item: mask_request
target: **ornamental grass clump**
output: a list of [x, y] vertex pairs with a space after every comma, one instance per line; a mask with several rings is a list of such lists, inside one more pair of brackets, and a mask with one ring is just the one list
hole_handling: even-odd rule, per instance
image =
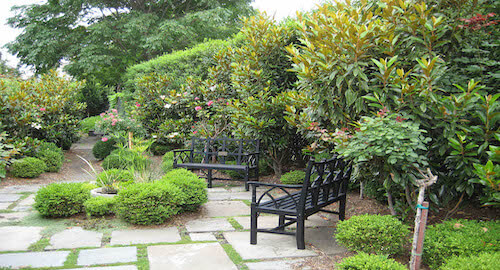
[[404, 250], [405, 244], [409, 243], [409, 227], [405, 225], [395, 217], [387, 215], [370, 215], [366, 214], [364, 215], [354, 216], [347, 220], [338, 222], [336, 240], [351, 251], [390, 255], [401, 254]]
[[84, 212], [84, 203], [91, 198], [90, 191], [94, 186], [86, 183], [54, 183], [41, 188], [36, 194], [34, 207], [43, 217], [67, 217]]
[[37, 177], [44, 172], [47, 171], [47, 166], [44, 161], [40, 159], [32, 157], [27, 157], [22, 159], [14, 161], [11, 166], [11, 171], [12, 175], [16, 177], [27, 178], [33, 178]]
[[198, 209], [202, 204], [207, 202], [208, 198], [207, 192], [206, 190], [207, 186], [205, 181], [201, 179], [194, 173], [182, 168], [183, 169], [178, 169], [172, 170], [165, 174], [161, 181], [175, 185], [182, 190], [186, 199], [185, 203], [181, 205], [182, 211], [194, 211]]
[[494, 221], [455, 220], [450, 220], [442, 223], [431, 226], [426, 230], [423, 254], [423, 260], [428, 264], [431, 269], [438, 269], [446, 260], [456, 256], [464, 257], [476, 255], [485, 252], [491, 252], [496, 253], [500, 252], [500, 221]]

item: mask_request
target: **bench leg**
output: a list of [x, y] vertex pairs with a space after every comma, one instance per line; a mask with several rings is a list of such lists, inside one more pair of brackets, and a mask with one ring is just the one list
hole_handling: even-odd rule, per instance
[[[279, 225], [280, 227], [284, 225], [285, 221], [285, 217], [284, 215], [280, 215], [279, 218]], [[281, 229], [284, 230], [284, 227]]]
[[254, 206], [252, 206], [251, 209], [251, 225], [250, 240], [250, 244], [255, 245], [257, 244], [257, 211], [256, 211]]
[[248, 169], [245, 173], [244, 182], [245, 180], [245, 190], [248, 191], [249, 191], [249, 183], [248, 185], [249, 177], [249, 172]]
[[340, 200], [339, 209], [339, 220], [343, 221], [345, 218], [346, 201], [346, 197], [344, 197], [344, 198]]
[[212, 171], [210, 168], [208, 171], [207, 178], [208, 184], [208, 188], [212, 188]]
[[305, 234], [304, 227], [305, 227], [304, 220], [303, 216], [297, 216], [297, 224], [296, 234], [297, 248], [300, 249], [305, 249], [305, 243], [304, 232]]

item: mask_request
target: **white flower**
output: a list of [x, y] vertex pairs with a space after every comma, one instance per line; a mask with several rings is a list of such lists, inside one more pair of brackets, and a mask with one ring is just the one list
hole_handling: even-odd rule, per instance
[[169, 109], [167, 108], [171, 108], [172, 105], [167, 103], [167, 104], [164, 105], [164, 108]]
[[172, 133], [168, 135], [167, 134], [167, 138], [173, 138], [179, 135], [179, 133], [178, 132], [174, 132]]
[[157, 137], [157, 135], [151, 135], [153, 136], [151, 137], [156, 139]]
[[214, 85], [208, 88], [212, 91], [215, 91], [216, 87], [216, 85]]
[[36, 129], [40, 129], [41, 128], [41, 124], [39, 123], [32, 123], [31, 126], [32, 127]]
[[165, 99], [167, 97], [164, 95], [160, 95], [161, 100], [162, 99]]

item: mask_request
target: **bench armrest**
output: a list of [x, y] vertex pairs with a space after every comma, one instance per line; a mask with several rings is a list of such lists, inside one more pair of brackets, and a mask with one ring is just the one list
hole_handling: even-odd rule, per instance
[[[286, 194], [288, 196], [292, 197], [291, 193], [285, 188], [300, 189], [304, 186], [300, 185], [294, 185], [276, 184], [264, 183], [253, 181], [251, 181], [247, 183], [252, 186], [252, 205], [259, 205], [264, 197], [268, 197], [269, 198], [273, 201], [275, 201], [275, 198], [269, 193], [274, 190], [276, 190], [274, 189], [280, 190]], [[262, 186], [269, 187], [266, 191], [264, 191], [262, 195], [260, 195], [258, 199], [257, 197], [257, 193], [256, 191], [258, 186]], [[295, 199], [292, 198], [293, 202], [297, 207], [298, 203]]]

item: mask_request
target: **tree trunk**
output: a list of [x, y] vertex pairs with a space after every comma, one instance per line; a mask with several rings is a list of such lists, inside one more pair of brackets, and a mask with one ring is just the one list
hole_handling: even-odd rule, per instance
[[388, 188], [386, 188], [387, 196], [388, 205], [391, 215], [396, 216], [397, 214], [394, 208], [392, 196]]
[[360, 199], [364, 199], [364, 194], [365, 180], [361, 180], [363, 181], [360, 181]]

